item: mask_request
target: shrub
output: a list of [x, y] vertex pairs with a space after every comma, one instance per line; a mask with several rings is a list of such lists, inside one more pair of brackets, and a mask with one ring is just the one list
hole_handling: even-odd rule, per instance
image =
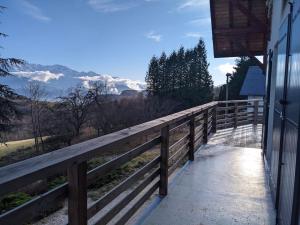
[[16, 192], [18, 193], [14, 193], [4, 196], [0, 201], [0, 212], [3, 213], [23, 204], [28, 201], [32, 199], [33, 198], [29, 195], [23, 192]]

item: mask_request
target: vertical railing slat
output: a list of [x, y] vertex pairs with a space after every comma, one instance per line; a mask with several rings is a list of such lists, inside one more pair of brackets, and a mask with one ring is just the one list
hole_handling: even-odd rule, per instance
[[168, 126], [161, 128], [161, 148], [160, 155], [161, 153], [160, 172], [160, 177], [159, 194], [162, 196], [166, 196], [168, 193], [168, 169], [169, 149], [169, 133], [170, 129], [169, 126]]
[[212, 133], [216, 133], [217, 131], [217, 106], [214, 106], [212, 112]]
[[258, 124], [258, 106], [259, 102], [257, 101], [255, 101], [254, 104], [254, 123], [253, 121], [254, 125], [256, 125]]
[[204, 122], [203, 137], [203, 143], [206, 144], [207, 144], [208, 140], [208, 110], [207, 108], [204, 112]]
[[237, 128], [238, 120], [238, 103], [235, 103], [234, 106], [234, 128]]
[[69, 225], [87, 225], [87, 164], [88, 163], [85, 162], [78, 164], [73, 164], [68, 170], [68, 213]]
[[190, 132], [189, 149], [189, 160], [194, 161], [194, 157], [195, 145], [195, 117], [193, 117], [190, 121]]

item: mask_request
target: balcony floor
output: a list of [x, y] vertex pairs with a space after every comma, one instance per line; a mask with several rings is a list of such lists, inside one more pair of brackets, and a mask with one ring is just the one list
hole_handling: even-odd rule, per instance
[[220, 131], [212, 137], [207, 145], [200, 148], [195, 155], [195, 161], [187, 164], [184, 168], [177, 173], [171, 182], [168, 196], [160, 200], [156, 206], [152, 205], [152, 209], [148, 211], [148, 216], [139, 224], [148, 225], [257, 225], [275, 225], [275, 214], [265, 172], [261, 149], [257, 148], [247, 148], [247, 146], [255, 147], [259, 146], [261, 131], [260, 127], [244, 126], [235, 130], [231, 129]]

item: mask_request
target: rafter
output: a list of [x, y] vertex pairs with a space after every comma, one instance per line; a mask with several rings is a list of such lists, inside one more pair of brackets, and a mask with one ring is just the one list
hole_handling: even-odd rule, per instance
[[246, 15], [249, 20], [250, 21], [254, 23], [252, 24], [256, 24], [255, 25], [260, 27], [266, 31], [267, 31], [268, 28], [266, 24], [264, 24], [261, 20], [257, 18], [255, 14], [254, 14], [248, 9], [244, 6], [237, 0], [229, 0], [232, 5], [238, 9], [245, 15]]
[[264, 33], [264, 30], [259, 27], [248, 27], [246, 28], [217, 28], [213, 30], [214, 35], [215, 34], [228, 35], [237, 35], [244, 34], [259, 33], [259, 32]]
[[[264, 54], [266, 47], [266, 35], [269, 29], [268, 28], [267, 17], [263, 12], [265, 5], [263, 1], [243, 0], [210, 0], [211, 6], [211, 14], [214, 49], [214, 54], [216, 58], [225, 57], [250, 56], [249, 51], [255, 58], [255, 56]], [[236, 44], [236, 40], [243, 44], [243, 48], [241, 48]]]

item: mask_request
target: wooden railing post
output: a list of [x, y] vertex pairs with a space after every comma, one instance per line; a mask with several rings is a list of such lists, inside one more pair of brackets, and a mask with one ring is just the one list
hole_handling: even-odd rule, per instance
[[195, 145], [195, 117], [193, 117], [190, 121], [190, 133], [189, 140], [190, 138], [189, 143], [189, 160], [194, 161], [194, 157]]
[[212, 133], [216, 133], [217, 131], [217, 106], [214, 106], [212, 110], [212, 130], [211, 128]]
[[203, 143], [206, 144], [207, 144], [208, 140], [208, 110], [207, 108], [204, 112], [204, 122], [203, 127], [204, 125], [203, 130]]
[[168, 126], [161, 128], [161, 148], [160, 155], [161, 153], [160, 170], [160, 177], [159, 194], [162, 196], [166, 196], [168, 193], [168, 169], [169, 149], [169, 126]]
[[255, 101], [254, 104], [254, 123], [253, 121], [254, 125], [256, 125], [258, 124], [258, 106], [259, 102], [257, 101]]
[[68, 194], [68, 213], [69, 225], [87, 225], [87, 164], [85, 161], [84, 163], [76, 164], [72, 165], [68, 170], [68, 189], [69, 187]]
[[235, 103], [234, 106], [234, 128], [237, 128], [238, 118], [238, 103]]

